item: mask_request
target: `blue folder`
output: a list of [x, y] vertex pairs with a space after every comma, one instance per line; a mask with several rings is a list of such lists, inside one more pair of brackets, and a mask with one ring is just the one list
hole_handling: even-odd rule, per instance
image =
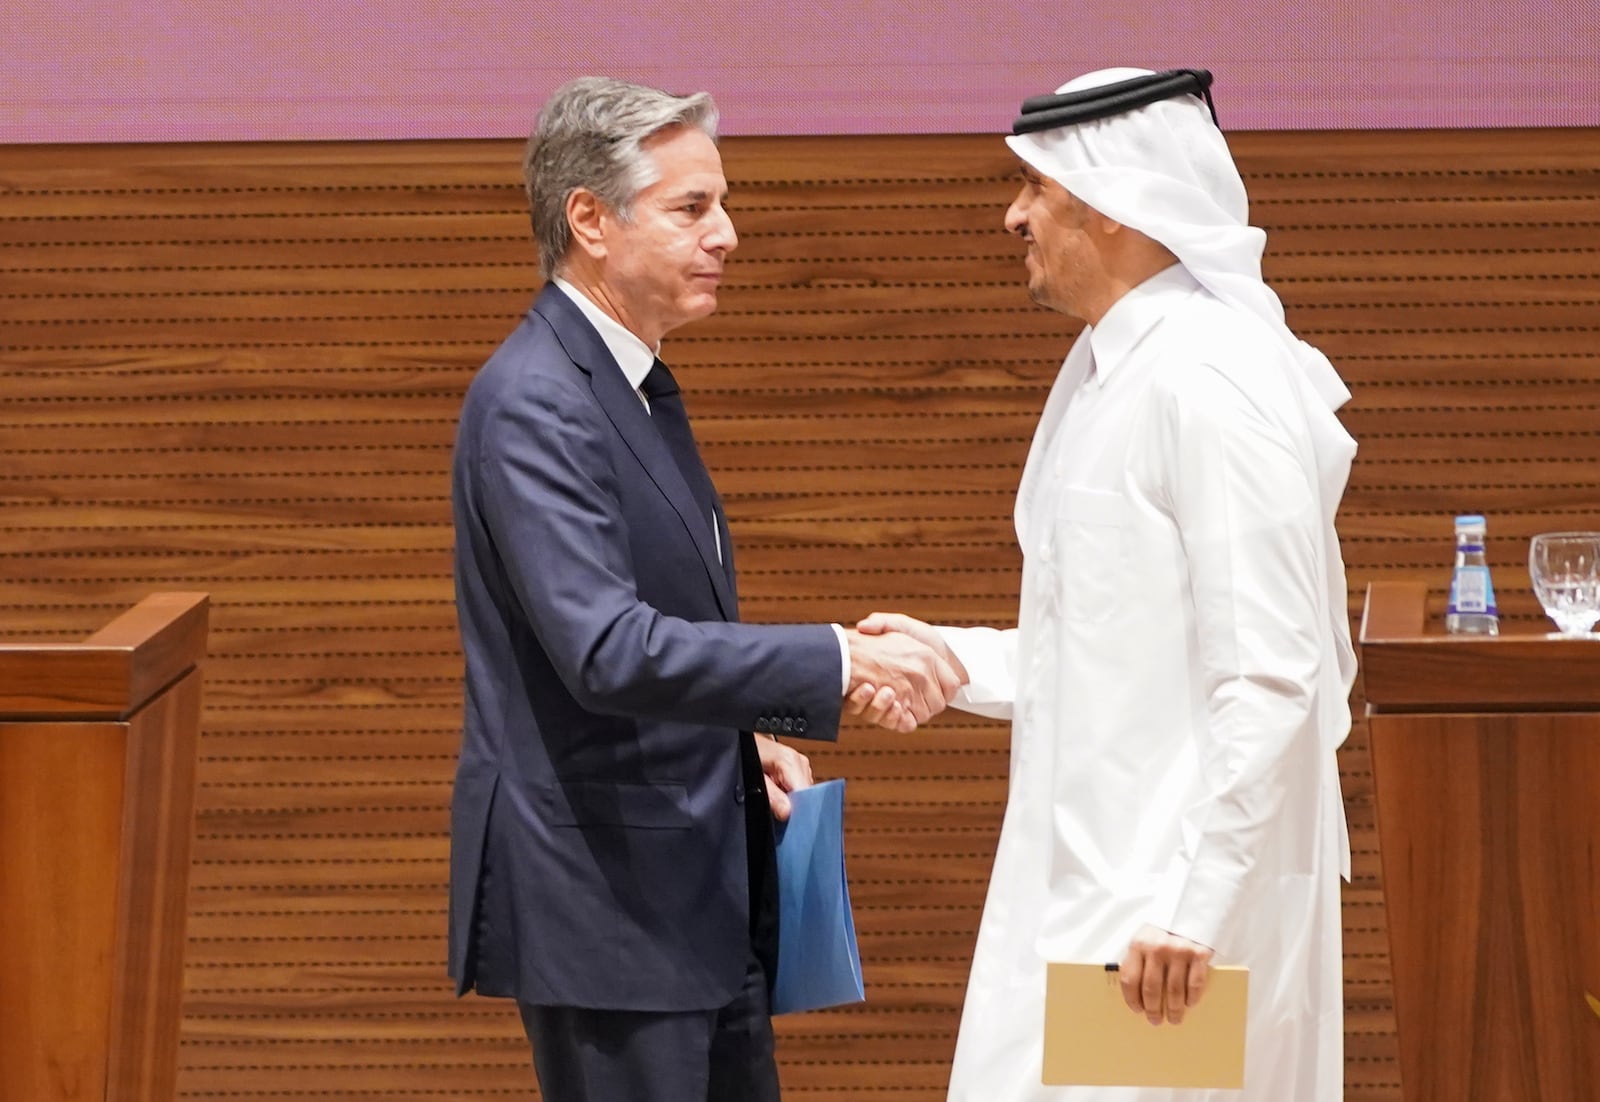
[[777, 824], [777, 861], [780, 913], [778, 966], [771, 999], [772, 1014], [811, 1010], [863, 1001], [865, 997], [857, 941], [845, 873], [843, 847], [843, 779], [835, 779], [790, 793], [791, 815], [787, 822]]

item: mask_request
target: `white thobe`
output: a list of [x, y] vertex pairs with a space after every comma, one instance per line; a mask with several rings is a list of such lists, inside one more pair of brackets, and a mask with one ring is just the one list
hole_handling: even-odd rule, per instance
[[[1127, 294], [1073, 346], [1045, 408], [1020, 486], [1015, 521], [1025, 560], [1017, 630], [941, 628], [972, 677], [955, 706], [1013, 720], [1009, 798], [972, 968], [950, 1084], [950, 1102], [1329, 1102], [1343, 1096], [1340, 871], [1348, 875], [1348, 850], [1335, 751], [1349, 728], [1348, 694], [1353, 673], [1342, 571], [1331, 523], [1349, 466], [1319, 480], [1307, 421], [1332, 414], [1310, 394], [1281, 338], [1252, 314], [1220, 302], [1176, 265]], [[1244, 1092], [1041, 1086], [1045, 962], [1117, 962], [1145, 922], [1213, 947], [1216, 962], [1251, 968]]]

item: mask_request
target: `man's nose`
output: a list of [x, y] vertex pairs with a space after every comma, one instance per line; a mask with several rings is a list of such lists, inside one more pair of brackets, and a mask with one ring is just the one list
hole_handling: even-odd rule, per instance
[[738, 236], [729, 213], [720, 207], [717, 212], [715, 221], [707, 238], [705, 246], [708, 250], [734, 251], [738, 244]]
[[1027, 217], [1020, 198], [1012, 202], [1007, 209], [1004, 220], [1004, 225], [1007, 232], [1026, 238]]

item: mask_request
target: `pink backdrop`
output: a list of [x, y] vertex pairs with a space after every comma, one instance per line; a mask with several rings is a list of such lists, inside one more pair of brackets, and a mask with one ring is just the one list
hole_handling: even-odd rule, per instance
[[615, 14], [530, 0], [348, 0], [10, 0], [0, 21], [0, 142], [520, 137], [548, 91], [567, 77], [597, 71], [683, 91], [705, 88], [718, 97], [728, 134], [994, 132], [1007, 129], [1019, 101], [1086, 70], [1113, 64], [1214, 69], [1219, 112], [1227, 129], [1457, 127], [1600, 125], [1600, 26], [1592, 0], [1432, 0], [1348, 0], [1326, 5], [1288, 0], [1146, 0], [1136, 3], [987, 0], [724, 0], [716, 4], [623, 4]]

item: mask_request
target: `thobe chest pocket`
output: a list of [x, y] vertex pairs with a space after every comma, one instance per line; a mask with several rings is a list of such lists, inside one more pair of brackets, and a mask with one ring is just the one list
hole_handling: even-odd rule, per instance
[[1108, 620], [1127, 597], [1128, 575], [1128, 506], [1123, 494], [1068, 485], [1062, 489], [1056, 501], [1054, 522], [1055, 556], [1059, 565], [1060, 605], [1063, 618], [1069, 622], [1100, 623]]

